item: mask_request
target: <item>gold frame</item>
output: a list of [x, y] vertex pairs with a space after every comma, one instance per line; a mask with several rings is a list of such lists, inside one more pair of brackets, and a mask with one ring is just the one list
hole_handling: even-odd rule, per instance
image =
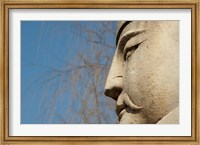
[[[200, 65], [200, 48], [199, 44], [200, 40], [199, 33], [199, 13], [200, 11], [199, 6], [200, 0], [158, 0], [160, 1], [144, 0], [139, 1], [135, 0], [127, 0], [123, 1], [119, 0], [99, 0], [95, 1], [89, 0], [85, 1], [77, 0], [76, 1], [72, 0], [59, 0], [55, 1], [47, 0], [32, 0], [28, 1], [22, 0], [0, 0], [1, 6], [1, 33], [0, 62], [0, 93], [0, 103], [1, 101], [0, 110], [1, 136], [0, 134], [1, 144], [26, 144], [82, 144], [80, 145], [89, 144], [130, 144], [189, 144], [193, 145], [196, 144], [200, 144], [199, 125], [200, 105], [199, 98], [200, 96], [198, 88], [199, 88], [199, 75], [200, 71], [198, 66]], [[9, 24], [8, 19], [9, 9], [13, 8], [28, 8], [32, 9], [39, 8], [127, 8], [125, 9], [134, 8], [159, 8], [164, 9], [168, 8], [187, 9], [192, 9], [192, 119], [192, 136], [186, 137], [182, 136], [174, 137], [170, 136], [162, 137], [157, 136], [145, 137], [106, 137], [102, 136], [102, 137], [48, 137], [34, 136], [29, 137], [21, 136], [10, 136], [8, 131], [9, 127], [8, 122], [9, 118], [8, 111], [9, 106], [8, 101], [8, 64], [9, 66], [8, 57], [8, 52], [9, 48], [8, 44], [9, 40], [8, 31], [8, 26]]]

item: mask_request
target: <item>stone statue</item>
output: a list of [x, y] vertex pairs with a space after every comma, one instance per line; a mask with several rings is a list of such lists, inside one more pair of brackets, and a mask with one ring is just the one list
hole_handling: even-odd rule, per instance
[[179, 124], [179, 21], [123, 21], [119, 23], [116, 40], [117, 46], [116, 50], [107, 79], [105, 86], [105, 95], [111, 97], [116, 100], [116, 112], [119, 118], [119, 123], [132, 124]]

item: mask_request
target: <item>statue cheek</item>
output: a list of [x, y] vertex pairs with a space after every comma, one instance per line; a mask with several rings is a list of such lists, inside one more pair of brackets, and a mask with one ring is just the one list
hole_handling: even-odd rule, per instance
[[137, 73], [138, 72], [136, 72], [133, 70], [127, 70], [126, 75], [124, 79], [124, 89], [125, 91], [128, 95], [131, 101], [135, 104], [140, 106], [142, 103], [143, 97], [141, 93], [141, 89], [143, 89], [139, 86], [141, 86], [141, 82], [139, 77]]
[[[157, 76], [153, 70], [149, 70], [146, 63], [137, 61], [131, 61], [126, 65], [126, 69], [124, 77], [124, 90], [125, 90], [132, 101], [134, 103], [137, 105], [142, 106], [148, 106], [149, 102], [151, 102], [152, 99], [153, 101], [152, 93], [156, 88], [156, 76]], [[148, 65], [150, 65], [149, 63]]]
[[156, 47], [154, 46], [152, 42], [150, 38], [149, 40], [144, 43], [141, 47], [141, 48], [136, 50], [134, 53], [124, 64], [125, 69], [124, 74], [124, 88], [127, 93], [132, 101], [137, 105], [141, 106], [147, 106], [151, 103], [154, 98], [154, 93], [158, 87], [159, 66], [160, 65], [158, 60], [161, 60], [155, 51], [157, 51]]

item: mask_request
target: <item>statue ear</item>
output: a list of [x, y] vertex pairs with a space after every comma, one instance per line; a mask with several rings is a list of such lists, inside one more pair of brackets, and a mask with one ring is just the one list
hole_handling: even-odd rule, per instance
[[117, 46], [119, 39], [120, 36], [124, 28], [131, 22], [133, 21], [119, 21], [118, 23], [118, 27], [116, 39], [116, 46]]

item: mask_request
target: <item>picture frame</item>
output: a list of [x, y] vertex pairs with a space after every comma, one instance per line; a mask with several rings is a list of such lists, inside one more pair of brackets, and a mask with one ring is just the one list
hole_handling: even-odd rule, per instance
[[[1, 115], [0, 119], [1, 123], [1, 144], [51, 144], [49, 143], [58, 144], [82, 144], [80, 145], [89, 144], [155, 144], [195, 144], [199, 144], [200, 135], [199, 134], [200, 127], [199, 126], [199, 115], [200, 111], [199, 98], [199, 58], [199, 40], [200, 42], [199, 33], [199, 0], [195, 0], [165, 1], [149, 1], [143, 0], [139, 2], [134, 0], [128, 1], [120, 1], [109, 0], [105, 1], [101, 0], [95, 2], [90, 0], [86, 1], [73, 1], [71, 0], [67, 1], [57, 0], [59, 1], [35, 0], [26, 1], [14, 0], [13, 1], [7, 0], [2, 0], [1, 3], [1, 58], [1, 98]], [[192, 84], [191, 88], [192, 93], [191, 98], [192, 102], [191, 103], [192, 108], [191, 129], [192, 129], [191, 136], [52, 136], [9, 136], [9, 69], [9, 10], [12, 9], [103, 9], [108, 9], [168, 9], [166, 10], [175, 9], [191, 9], [191, 13], [192, 15], [191, 19], [192, 45], [192, 74], [191, 78]]]

